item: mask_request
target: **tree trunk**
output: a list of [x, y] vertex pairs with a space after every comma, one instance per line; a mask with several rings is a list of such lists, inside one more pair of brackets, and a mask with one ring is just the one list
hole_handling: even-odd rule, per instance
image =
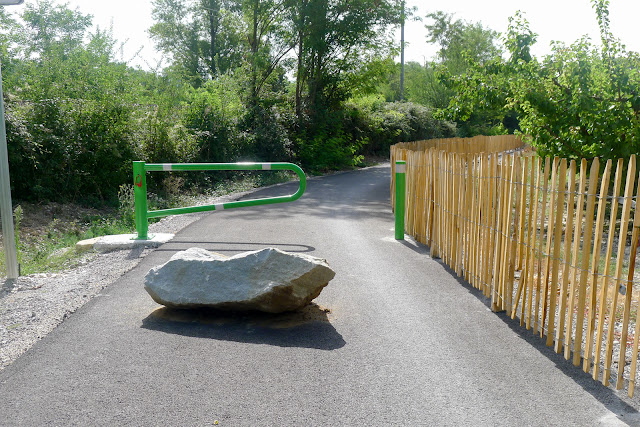
[[258, 34], [258, 12], [260, 4], [260, 0], [254, 0], [253, 15], [253, 25], [250, 43], [252, 59], [251, 60], [251, 107], [256, 107], [258, 102], [257, 83], [258, 78], [257, 76], [258, 72], [257, 67], [257, 59], [259, 47]]
[[210, 28], [210, 57], [209, 66], [211, 75], [211, 79], [215, 77], [217, 73], [216, 59], [217, 53], [216, 41], [218, 29], [219, 19], [219, 6], [217, 0], [209, 0], [209, 7], [207, 10], [209, 20]]
[[301, 121], [302, 105], [301, 107], [302, 97], [303, 75], [303, 35], [301, 30], [299, 31], [298, 54], [298, 59], [296, 79], [296, 98], [295, 100], [296, 116], [299, 122]]

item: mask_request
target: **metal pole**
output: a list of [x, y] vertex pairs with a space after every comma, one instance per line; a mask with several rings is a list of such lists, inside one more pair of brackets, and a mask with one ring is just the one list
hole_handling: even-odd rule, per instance
[[133, 161], [133, 168], [134, 195], [135, 201], [135, 218], [137, 234], [137, 239], [144, 240], [148, 238], [147, 194], [145, 162], [141, 161]]
[[396, 188], [395, 197], [395, 240], [404, 240], [404, 228], [405, 206], [405, 183], [406, 161], [396, 161], [395, 170], [395, 190]]
[[0, 167], [0, 212], [7, 273], [7, 277], [10, 281], [18, 278], [18, 267], [15, 240], [13, 216], [10, 183], [7, 143], [6, 135], [5, 116], [3, 94], [1, 64], [0, 67]]
[[194, 206], [146, 211], [146, 219], [163, 217], [165, 216], [201, 212], [216, 211], [254, 206], [273, 204], [279, 203], [292, 202], [300, 198], [304, 193], [306, 189], [306, 177], [303, 170], [297, 165], [290, 163], [193, 163], [191, 164], [181, 163], [175, 164], [143, 164], [144, 170], [149, 172], [168, 171], [186, 171], [241, 170], [257, 170], [268, 171], [289, 170], [295, 172], [298, 176], [300, 180], [298, 189], [295, 193], [290, 195], [248, 200], [235, 201], [210, 205]]
[[404, 78], [405, 64], [404, 53], [405, 43], [404, 39], [405, 21], [405, 1], [403, 0], [401, 2], [401, 65], [400, 88], [400, 101], [404, 100]]
[[[17, 258], [11, 195], [9, 168], [4, 105], [1, 64], [0, 67], [0, 211], [7, 275], [7, 280], [14, 281], [19, 277], [19, 271]], [[0, 5], [20, 5], [25, 0], [0, 0]]]

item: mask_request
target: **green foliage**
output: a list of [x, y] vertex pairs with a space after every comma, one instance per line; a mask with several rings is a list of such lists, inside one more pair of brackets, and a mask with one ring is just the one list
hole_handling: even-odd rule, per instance
[[551, 54], [540, 61], [530, 56], [530, 48], [537, 38], [521, 14], [517, 14], [511, 21], [504, 40], [511, 57], [507, 60], [497, 58], [487, 64], [476, 64], [466, 75], [448, 82], [457, 93], [448, 110], [451, 118], [467, 120], [474, 115], [486, 115], [499, 118], [499, 111], [514, 111], [518, 115], [520, 132], [529, 136], [541, 155], [575, 158], [593, 158], [614, 159], [640, 152], [640, 83], [640, 56], [634, 52], [626, 52], [621, 43], [612, 36], [609, 28], [607, 2], [593, 0], [601, 31], [602, 47], [594, 46], [587, 37], [567, 46], [561, 43], [553, 43]]
[[[151, 72], [134, 69], [116, 60], [117, 42], [110, 30], [93, 29], [91, 16], [49, 0], [42, 0], [23, 7], [20, 21], [0, 10], [0, 53], [4, 68], [7, 129], [14, 198], [28, 200], [56, 200], [111, 205], [122, 204], [122, 188], [131, 181], [131, 161], [141, 159], [150, 162], [230, 162], [240, 160], [261, 161], [301, 161], [309, 170], [326, 170], [359, 165], [362, 154], [384, 152], [392, 142], [407, 138], [421, 138], [440, 126], [428, 110], [413, 105], [399, 106], [354, 107], [349, 99], [372, 94], [395, 66], [391, 58], [394, 52], [389, 30], [400, 21], [398, 4], [390, 0], [305, 0], [297, 3], [286, 0], [154, 0], [155, 23], [149, 32], [168, 59], [169, 67]], [[219, 178], [177, 175], [152, 182], [149, 189], [163, 195], [184, 192], [191, 186], [206, 187], [233, 174], [220, 174]], [[411, 90], [419, 93], [419, 82]]]
[[345, 114], [345, 128], [352, 140], [368, 142], [361, 148], [361, 152], [368, 154], [388, 155], [390, 146], [398, 142], [450, 137], [455, 136], [456, 129], [454, 124], [433, 118], [432, 110], [427, 107], [410, 102], [403, 102], [387, 103], [377, 95], [350, 100], [346, 105]]
[[150, 36], [156, 43], [156, 47], [170, 57], [170, 62], [176, 71], [196, 88], [209, 78], [223, 74], [241, 64], [243, 40], [241, 30], [241, 19], [234, 2], [219, 0], [154, 0], [152, 15], [156, 23], [149, 29]]
[[304, 166], [309, 168], [313, 171], [325, 171], [351, 168], [360, 164], [362, 158], [356, 154], [364, 141], [349, 141], [343, 131], [339, 129], [326, 134], [318, 133], [312, 138], [298, 139], [299, 156], [299, 160]]
[[15, 19], [10, 14], [6, 13], [4, 6], [3, 8], [0, 8], [0, 59], [2, 63], [3, 72], [6, 72], [7, 68], [11, 66], [13, 62], [13, 55], [10, 55], [14, 49], [13, 43], [16, 36], [19, 32], [20, 27]]
[[129, 68], [113, 61], [114, 40], [110, 33], [99, 31], [88, 33], [92, 18], [46, 0], [26, 7], [23, 16], [27, 29], [19, 34], [14, 65], [9, 70], [5, 89], [7, 110], [7, 133], [12, 174], [12, 188], [19, 198], [52, 200], [69, 199], [93, 202], [115, 200], [118, 186], [129, 180], [131, 160], [135, 157], [133, 134], [134, 125], [132, 103], [137, 94]]
[[303, 107], [307, 109], [307, 115], [313, 119], [320, 118], [328, 111], [335, 111], [340, 104], [351, 96], [357, 88], [355, 84], [358, 80], [350, 79], [372, 59], [377, 60], [388, 57], [392, 51], [387, 32], [389, 25], [399, 23], [400, 15], [397, 3], [389, 0], [332, 0], [306, 0], [299, 3], [294, 10], [293, 24], [298, 36], [298, 61], [296, 73], [297, 84], [296, 101], [296, 112], [300, 119]]
[[372, 95], [349, 100], [345, 105], [342, 115], [332, 117], [333, 125], [319, 133], [313, 138], [301, 138], [297, 140], [297, 159], [310, 169], [319, 171], [354, 167], [362, 164], [364, 155], [374, 155], [387, 156], [391, 145], [401, 141], [410, 141], [455, 136], [455, 125], [434, 118], [430, 109], [421, 105], [408, 102], [387, 103], [379, 96]]
[[245, 109], [240, 99], [240, 90], [230, 76], [226, 75], [207, 82], [200, 89], [189, 89], [183, 118], [185, 126], [194, 137], [198, 146], [198, 160], [206, 162], [229, 162], [237, 158], [242, 149], [237, 125], [239, 118], [245, 114]]
[[477, 135], [495, 135], [514, 132], [519, 129], [518, 117], [508, 103], [509, 92], [506, 90], [508, 85], [502, 72], [503, 66], [501, 59], [496, 60], [483, 65], [476, 65], [472, 67], [464, 74], [458, 76], [440, 75], [441, 82], [454, 93], [447, 107], [439, 111], [438, 115], [456, 122], [458, 127], [458, 136], [469, 137]]
[[[439, 64], [427, 63], [423, 66], [416, 62], [410, 62], [405, 65], [404, 88], [404, 100], [423, 105], [431, 108], [438, 109], [447, 107], [452, 93], [444, 86], [440, 79], [440, 72], [437, 71]], [[400, 64], [395, 64], [394, 68], [388, 76], [388, 81], [381, 83], [378, 87], [378, 92], [382, 94], [387, 102], [401, 101], [400, 86], [400, 80], [401, 68]]]
[[184, 124], [179, 115], [174, 112], [151, 107], [147, 109], [140, 109], [135, 112], [136, 120], [136, 129], [134, 130], [137, 158], [152, 163], [177, 163], [198, 161], [200, 149], [198, 145], [197, 138]]
[[[134, 158], [133, 152], [131, 110], [117, 101], [106, 103], [78, 100], [50, 100], [31, 105], [24, 112], [25, 121], [13, 127], [8, 136], [10, 155], [20, 167], [12, 168], [13, 191], [25, 198], [52, 200], [59, 199], [61, 195], [70, 199], [93, 201], [113, 199], [119, 185], [129, 180], [131, 162]], [[25, 144], [19, 135], [26, 130], [30, 137]], [[32, 144], [31, 140], [38, 141], [38, 145]]]
[[509, 18], [509, 23], [507, 33], [502, 39], [510, 55], [509, 63], [515, 64], [522, 62], [528, 63], [533, 59], [530, 50], [537, 40], [537, 34], [532, 31], [529, 27], [529, 23], [524, 16], [522, 12], [517, 11], [515, 15]]
[[427, 18], [434, 22], [425, 26], [428, 32], [427, 39], [429, 43], [435, 43], [439, 45], [438, 60], [440, 64], [444, 66], [449, 74], [456, 75], [464, 73], [471, 63], [483, 64], [500, 55], [501, 51], [496, 44], [498, 34], [493, 30], [484, 28], [481, 23], [471, 23], [460, 20], [454, 20], [452, 14], [447, 14], [441, 11], [427, 14]]
[[295, 35], [285, 12], [293, 3], [289, 0], [241, 0], [240, 2], [247, 44], [246, 49], [247, 53], [244, 59], [243, 69], [247, 71], [246, 90], [247, 102], [249, 109], [256, 108], [264, 94], [268, 98], [270, 94], [265, 94], [265, 90], [273, 80], [274, 74], [284, 74], [281, 65], [290, 51], [294, 48], [296, 42]]
[[129, 184], [124, 184], [120, 186], [118, 193], [118, 216], [124, 225], [134, 228], [135, 226], [135, 198], [133, 185]]
[[[463, 21], [441, 11], [437, 11], [427, 15], [428, 22], [425, 26], [428, 32], [427, 41], [438, 45], [440, 48], [434, 62], [424, 64], [410, 63], [405, 66], [405, 88], [404, 99], [436, 109], [438, 117], [458, 121], [458, 135], [463, 136], [470, 136], [481, 133], [486, 134], [504, 133], [504, 129], [494, 110], [487, 114], [487, 109], [475, 109], [472, 114], [454, 109], [443, 115], [442, 110], [448, 108], [453, 96], [459, 96], [461, 83], [473, 78], [474, 70], [487, 64], [502, 53], [497, 43], [498, 35], [495, 31], [484, 27], [480, 24]], [[399, 69], [392, 77], [390, 86], [394, 88], [387, 100], [396, 100], [400, 98], [399, 87]]]
[[251, 129], [251, 132], [244, 132], [240, 134], [242, 141], [242, 146], [245, 148], [240, 157], [251, 159], [255, 161], [287, 161], [291, 159], [292, 155], [291, 151], [292, 147], [282, 113], [276, 106], [266, 107], [262, 105], [258, 105], [247, 111], [243, 119], [239, 124], [241, 128]]
[[24, 211], [20, 205], [17, 205], [14, 209], [13, 213], [14, 219], [14, 230], [15, 242], [16, 246], [18, 246], [20, 241], [19, 236], [21, 223], [24, 215]]
[[44, 56], [54, 53], [58, 56], [63, 57], [72, 53], [83, 46], [86, 32], [91, 25], [92, 19], [91, 15], [84, 15], [78, 9], [72, 10], [65, 5], [55, 5], [52, 0], [40, 0], [36, 3], [30, 2], [26, 4], [22, 17], [26, 24], [19, 35], [24, 57], [31, 58], [35, 55]]

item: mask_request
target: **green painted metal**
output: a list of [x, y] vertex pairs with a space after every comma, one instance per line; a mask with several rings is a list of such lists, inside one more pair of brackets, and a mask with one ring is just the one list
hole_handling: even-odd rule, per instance
[[147, 193], [146, 179], [145, 166], [145, 162], [141, 161], [133, 161], [133, 174], [135, 209], [135, 220], [138, 239], [146, 240], [148, 238]]
[[406, 165], [406, 161], [396, 161], [395, 170], [395, 240], [404, 240], [404, 229], [405, 207], [405, 185]]
[[[138, 239], [147, 239], [148, 219], [182, 214], [230, 209], [295, 201], [301, 197], [306, 189], [306, 177], [303, 170], [297, 165], [290, 163], [200, 163], [146, 164], [142, 162], [134, 162], [134, 178], [136, 201], [136, 226], [138, 233]], [[147, 210], [147, 193], [145, 171], [214, 171], [216, 170], [261, 170], [265, 171], [288, 170], [295, 172], [300, 179], [298, 190], [293, 194], [285, 196], [221, 203], [210, 205], [184, 207], [151, 211]], [[140, 196], [137, 194], [140, 189]], [[137, 177], [141, 175], [141, 180]]]

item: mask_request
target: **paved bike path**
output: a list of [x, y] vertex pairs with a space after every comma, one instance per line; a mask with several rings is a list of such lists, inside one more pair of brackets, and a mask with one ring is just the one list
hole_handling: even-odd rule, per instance
[[[598, 384], [502, 316], [491, 313], [482, 297], [462, 282], [437, 260], [432, 260], [423, 246], [393, 240], [393, 219], [389, 205], [389, 166], [312, 179], [305, 195], [298, 202], [213, 213], [179, 232], [174, 240], [144, 258], [138, 266], [96, 297], [0, 374], [0, 425], [195, 425], [249, 426], [506, 425], [620, 425], [640, 423], [635, 403], [630, 406], [613, 391]], [[312, 307], [300, 314], [279, 316], [246, 316], [181, 314], [160, 308], [142, 289], [144, 275], [152, 267], [168, 260], [174, 252], [196, 246], [229, 255], [270, 246], [326, 258], [337, 274]], [[253, 197], [294, 192], [295, 184], [258, 191]]]

